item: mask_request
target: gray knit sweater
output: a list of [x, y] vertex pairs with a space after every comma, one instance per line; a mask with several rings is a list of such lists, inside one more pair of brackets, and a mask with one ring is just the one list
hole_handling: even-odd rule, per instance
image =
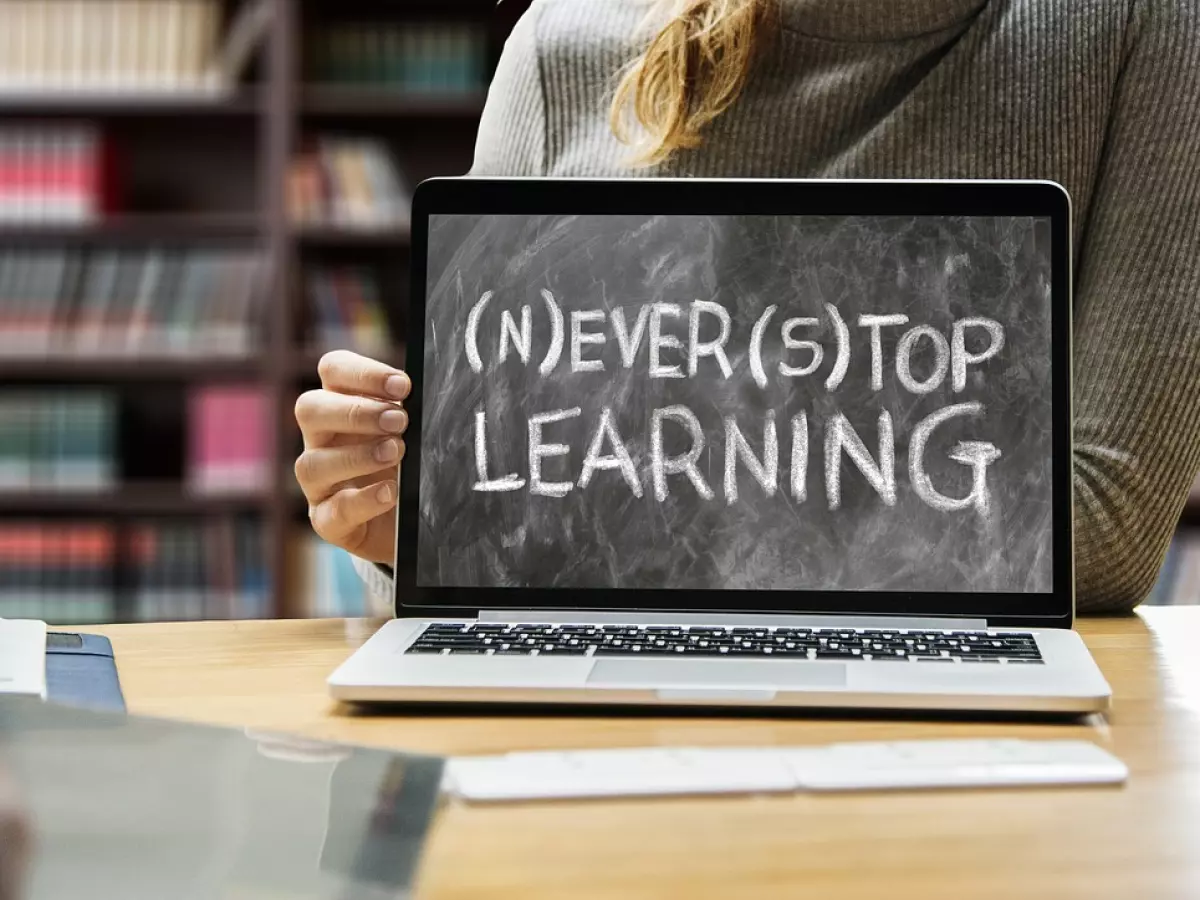
[[1150, 591], [1200, 460], [1200, 0], [783, 0], [782, 28], [766, 49], [740, 101], [712, 126], [704, 145], [652, 170], [629, 170], [606, 121], [615, 73], [646, 46], [636, 31], [648, 11], [645, 0], [536, 0], [508, 40], [483, 114], [472, 175], [1048, 178], [1065, 185], [1073, 199], [1075, 247], [1075, 457], [1077, 604], [1081, 612], [1129, 610]]

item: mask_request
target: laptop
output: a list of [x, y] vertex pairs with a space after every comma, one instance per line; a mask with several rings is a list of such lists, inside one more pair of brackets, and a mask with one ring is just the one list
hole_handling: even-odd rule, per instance
[[415, 194], [412, 227], [412, 288], [406, 368], [412, 380], [395, 561], [395, 615], [328, 679], [331, 694], [342, 700], [901, 709], [1083, 713], [1106, 708], [1111, 691], [1073, 626], [1070, 201], [1061, 186], [1047, 182], [466, 179], [429, 180]]

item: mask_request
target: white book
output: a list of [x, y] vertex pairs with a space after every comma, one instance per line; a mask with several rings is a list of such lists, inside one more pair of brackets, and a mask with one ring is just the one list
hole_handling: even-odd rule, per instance
[[24, 31], [25, 51], [25, 68], [27, 77], [31, 85], [39, 88], [46, 87], [44, 64], [46, 37], [44, 20], [45, 4], [37, 2], [23, 2], [25, 21]]
[[62, 45], [64, 49], [63, 82], [68, 89], [74, 91], [81, 89], [86, 83], [85, 61], [88, 38], [86, 31], [85, 10], [95, 0], [60, 0], [62, 11]]
[[185, 34], [188, 38], [181, 68], [182, 84], [191, 89], [203, 89], [209, 86], [211, 73], [216, 60], [217, 33], [219, 26], [219, 7], [211, 0], [183, 0], [186, 25]]
[[15, 4], [11, 2], [0, 3], [0, 92], [10, 90], [15, 80], [15, 21]]
[[31, 51], [32, 25], [31, 4], [24, 2], [15, 2], [13, 6], [14, 27], [13, 32], [14, 39], [13, 54], [15, 81], [17, 89], [27, 89], [33, 82], [32, 76]]
[[117, 84], [124, 90], [145, 88], [138, 71], [138, 42], [140, 26], [139, 19], [139, 0], [111, 0], [116, 9], [117, 24], [115, 69]]
[[122, 37], [122, 25], [121, 4], [115, 0], [108, 0], [98, 5], [102, 18], [102, 49], [101, 53], [102, 77], [97, 81], [110, 91], [121, 88], [121, 70], [120, 66]]
[[155, 60], [155, 69], [163, 84], [173, 89], [178, 89], [184, 84], [185, 49], [188, 38], [185, 30], [187, 25], [182, 0], [159, 0], [154, 4], [160, 11], [160, 18], [157, 23], [159, 30], [157, 39], [158, 55]]
[[46, 696], [45, 658], [46, 654], [46, 625], [44, 621], [24, 619], [0, 619], [0, 694], [12, 694], [39, 697], [43, 700]]
[[66, 5], [60, 0], [44, 3], [45, 49], [45, 73], [47, 81], [57, 90], [62, 90], [66, 84], [66, 24], [68, 12]]
[[161, 35], [156, 35], [156, 19], [159, 15], [159, 4], [148, 0], [132, 0], [132, 31], [127, 37], [129, 47], [128, 78], [138, 92], [143, 91], [160, 80], [157, 64], [157, 58], [161, 44]]
[[77, 70], [79, 78], [78, 88], [85, 91], [103, 89], [103, 62], [106, 52], [106, 36], [104, 25], [107, 15], [107, 7], [96, 0], [82, 0], [76, 12], [81, 43], [80, 61]]

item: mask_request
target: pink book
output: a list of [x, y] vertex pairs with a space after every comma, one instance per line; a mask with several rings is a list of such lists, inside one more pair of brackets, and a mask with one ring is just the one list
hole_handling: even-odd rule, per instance
[[268, 403], [264, 391], [258, 386], [221, 386], [200, 387], [193, 390], [189, 400], [189, 483], [194, 491], [205, 494], [254, 492], [265, 490], [269, 483], [272, 462], [270, 453]]

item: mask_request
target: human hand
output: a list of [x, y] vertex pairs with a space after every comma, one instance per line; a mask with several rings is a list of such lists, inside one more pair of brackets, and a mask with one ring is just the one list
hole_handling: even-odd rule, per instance
[[18, 900], [22, 895], [22, 889], [32, 850], [32, 828], [19, 799], [15, 783], [2, 762], [0, 762], [0, 900]]
[[409, 420], [401, 405], [412, 387], [408, 375], [383, 363], [341, 349], [324, 355], [318, 365], [322, 388], [302, 394], [296, 403], [295, 414], [304, 438], [304, 450], [295, 463], [295, 474], [308, 502], [313, 528], [321, 538], [371, 562], [392, 563], [395, 543], [395, 517], [391, 514], [397, 501], [398, 489], [396, 478], [405, 447], [402, 437]]

